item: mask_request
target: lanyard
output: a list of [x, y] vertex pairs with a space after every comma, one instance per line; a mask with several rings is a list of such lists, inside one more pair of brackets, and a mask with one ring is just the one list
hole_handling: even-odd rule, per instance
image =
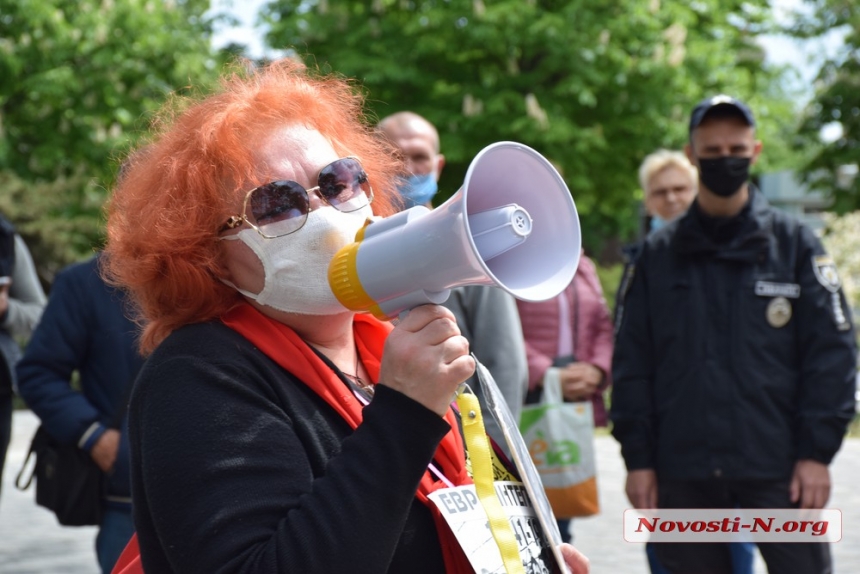
[[[461, 414], [461, 421], [465, 441], [471, 464], [476, 493], [488, 518], [489, 526], [500, 552], [507, 574], [524, 574], [523, 564], [519, 552], [519, 546], [508, 518], [499, 500], [494, 487], [494, 475], [490, 451], [490, 443], [484, 427], [482, 414], [477, 396], [470, 393], [458, 392], [456, 401], [457, 407]], [[427, 467], [436, 477], [452, 489], [455, 485], [431, 462]], [[365, 406], [369, 405], [370, 399], [365, 390], [349, 384], [356, 398]]]
[[509, 520], [500, 503], [494, 487], [493, 474], [489, 441], [485, 431], [480, 406], [476, 395], [459, 392], [457, 396], [457, 404], [460, 411], [464, 436], [471, 462], [476, 493], [488, 518], [490, 528], [502, 557], [507, 574], [524, 574], [522, 559], [519, 554], [519, 547]]

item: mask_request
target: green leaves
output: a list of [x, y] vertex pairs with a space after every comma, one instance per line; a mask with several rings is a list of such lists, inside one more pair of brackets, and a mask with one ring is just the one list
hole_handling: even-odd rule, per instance
[[[17, 224], [33, 214], [44, 218], [39, 226], [56, 234], [70, 233], [55, 243], [47, 232], [31, 235], [32, 249], [51, 261], [36, 260], [45, 279], [52, 278], [48, 268], [87, 256], [100, 241], [101, 207], [121, 153], [135, 142], [141, 129], [146, 127], [147, 114], [162, 104], [167, 94], [190, 84], [208, 84], [216, 77], [216, 59], [209, 46], [209, 24], [201, 17], [210, 4], [202, 0], [186, 0], [169, 2], [92, 0], [44, 0], [36, 1], [0, 0], [0, 173], [9, 181], [31, 182], [55, 195], [51, 209], [32, 209], [40, 200], [25, 192], [4, 206], [4, 213]], [[7, 199], [11, 190], [0, 188]]]
[[360, 80], [375, 118], [408, 108], [424, 116], [438, 126], [447, 163], [440, 185], [440, 200], [457, 191], [472, 158], [484, 146], [495, 141], [516, 140], [532, 146], [551, 160], [565, 177], [580, 211], [587, 245], [596, 251], [609, 237], [631, 238], [638, 228], [636, 170], [643, 157], [659, 147], [680, 148], [686, 141], [688, 115], [694, 104], [707, 95], [728, 91], [757, 105], [761, 100], [791, 102], [774, 88], [780, 73], [765, 70], [754, 38], [767, 22], [767, 1], [703, 0], [689, 5], [671, 2], [630, 0], [608, 3], [597, 0], [494, 0], [440, 0], [328, 2], [295, 2], [275, 0], [263, 11], [272, 30], [266, 39], [273, 48], [294, 50], [308, 62]]
[[[724, 91], [747, 100], [756, 112], [765, 149], [758, 171], [794, 167], [807, 149], [821, 150], [809, 169], [827, 168], [856, 156], [854, 118], [857, 70], [834, 61], [822, 74], [822, 84], [835, 87], [808, 113], [801, 136], [795, 136], [795, 97], [780, 87], [783, 71], [765, 68], [755, 38], [770, 26], [768, 0], [698, 0], [692, 4], [659, 0], [416, 0], [272, 0], [260, 15], [269, 25], [268, 46], [298, 53], [309, 65], [355, 78], [367, 97], [370, 121], [407, 108], [423, 115], [438, 126], [447, 163], [440, 186], [440, 201], [459, 189], [470, 161], [485, 145], [502, 140], [518, 140], [545, 154], [561, 171], [579, 208], [585, 241], [591, 252], [613, 255], [618, 241], [631, 239], [639, 228], [636, 171], [643, 157], [659, 147], [679, 148], [686, 142], [688, 113], [701, 98]], [[101, 241], [101, 208], [123, 152], [135, 143], [151, 114], [173, 92], [212, 85], [227, 54], [213, 52], [208, 44], [213, 24], [207, 0], [0, 0], [0, 177], [53, 196], [49, 209], [23, 191], [0, 206], [13, 221], [20, 222], [46, 261], [37, 261], [48, 281], [55, 266], [86, 255]], [[856, 7], [844, 0], [816, 0], [812, 5], [829, 10], [801, 31], [811, 35], [830, 25], [854, 26], [856, 47]], [[831, 120], [836, 109], [848, 128], [846, 141], [828, 149], [806, 136]], [[31, 230], [29, 217], [44, 213], [43, 230], [64, 230], [60, 242]], [[0, 186], [0, 201], [11, 193]]]
[[[860, 209], [860, 178], [856, 177], [860, 145], [860, 6], [856, 2], [844, 0], [808, 0], [805, 4], [806, 10], [796, 18], [786, 32], [800, 38], [822, 38], [836, 34], [844, 36], [844, 45], [823, 59], [815, 84], [815, 95], [803, 114], [791, 141], [795, 149], [811, 150], [811, 155], [800, 167], [801, 179], [813, 189], [822, 191], [834, 198], [834, 209], [841, 214]], [[825, 129], [837, 134], [826, 142], [822, 137]]]

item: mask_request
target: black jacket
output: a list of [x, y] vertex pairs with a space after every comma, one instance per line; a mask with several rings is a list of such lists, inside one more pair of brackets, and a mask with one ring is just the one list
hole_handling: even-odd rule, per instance
[[297, 573], [386, 572], [443, 573], [442, 552], [431, 511], [415, 498], [416, 488], [449, 425], [435, 413], [395, 390], [380, 385], [371, 403], [363, 411], [363, 423], [354, 432], [334, 409], [307, 386], [275, 363], [239, 334], [218, 322], [185, 326], [172, 333], [150, 356], [137, 379], [129, 409], [135, 523], [145, 570], [151, 573], [284, 572]]
[[770, 206], [761, 194], [751, 190], [751, 200], [739, 216], [725, 221], [708, 218], [695, 205], [685, 216], [652, 235], [644, 243], [625, 294], [623, 316], [619, 317], [614, 359], [611, 418], [628, 470], [655, 468], [660, 478], [691, 479], [718, 477], [742, 479], [786, 479], [798, 459], [812, 459], [828, 464], [839, 448], [845, 431], [854, 413], [856, 354], [853, 324], [832, 262], [811, 230]]
[[[49, 301], [17, 367], [20, 394], [51, 435], [61, 443], [92, 447], [95, 439], [85, 440], [99, 424], [105, 427], [126, 420], [113, 420], [126, 407], [120, 403], [128, 399], [128, 388], [144, 360], [137, 352], [137, 327], [126, 315], [126, 300], [123, 294], [105, 284], [100, 275], [99, 265], [100, 255], [87, 261], [70, 265], [58, 274], [51, 290]], [[107, 493], [112, 499], [130, 497], [129, 448], [127, 433], [122, 432], [115, 464], [109, 476]], [[80, 392], [71, 386], [76, 371], [80, 382]]]

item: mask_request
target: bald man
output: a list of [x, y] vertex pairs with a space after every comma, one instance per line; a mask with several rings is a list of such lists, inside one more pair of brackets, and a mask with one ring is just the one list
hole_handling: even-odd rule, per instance
[[[481, 363], [490, 371], [516, 420], [518, 420], [527, 389], [528, 375], [525, 349], [520, 321], [515, 300], [511, 295], [499, 288], [483, 286], [467, 286], [453, 289], [444, 305], [454, 313], [463, 336], [468, 339], [472, 351]], [[404, 111], [386, 117], [379, 122], [378, 129], [402, 153], [405, 170], [399, 189], [405, 209], [420, 205], [432, 208], [432, 200], [438, 189], [437, 183], [446, 159], [440, 152], [439, 136], [435, 126], [414, 112]], [[500, 429], [493, 418], [486, 415], [489, 411], [476, 379], [474, 375], [467, 383], [478, 396], [484, 410], [486, 430], [497, 443], [507, 451], [507, 446]], [[427, 245], [428, 251], [435, 246]]]
[[389, 139], [401, 152], [406, 171], [398, 188], [406, 210], [419, 204], [432, 209], [432, 200], [438, 189], [437, 183], [446, 159], [440, 152], [439, 136], [435, 127], [424, 118], [412, 112], [404, 111], [386, 117], [378, 124], [379, 131]]

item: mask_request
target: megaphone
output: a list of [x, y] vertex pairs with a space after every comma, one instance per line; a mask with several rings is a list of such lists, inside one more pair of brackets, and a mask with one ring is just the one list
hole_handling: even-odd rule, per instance
[[575, 205], [566, 184], [552, 165], [534, 149], [516, 142], [496, 142], [480, 151], [469, 166], [463, 185], [455, 195], [434, 210], [418, 206], [370, 223], [357, 233], [355, 242], [341, 249], [329, 264], [328, 279], [334, 295], [346, 308], [358, 312], [370, 312], [379, 319], [389, 320], [418, 305], [444, 303], [453, 287], [472, 285], [498, 286], [520, 300], [537, 301], [549, 299], [561, 293], [572, 280], [578, 265], [581, 247], [580, 225]]

